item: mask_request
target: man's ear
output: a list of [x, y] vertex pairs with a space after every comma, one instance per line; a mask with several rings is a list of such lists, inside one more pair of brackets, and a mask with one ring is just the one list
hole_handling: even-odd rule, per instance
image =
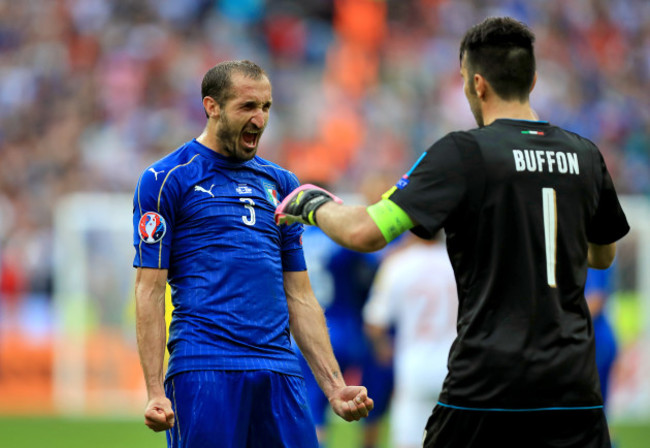
[[535, 72], [534, 77], [532, 81], [531, 86], [529, 92], [530, 94], [534, 88], [536, 84], [537, 78], [537, 72]]
[[220, 107], [216, 100], [209, 96], [203, 97], [203, 103], [204, 109], [209, 118], [213, 118], [218, 119], [220, 114]]
[[475, 90], [478, 98], [484, 100], [487, 93], [488, 87], [487, 82], [483, 76], [477, 73], [473, 75], [473, 80]]

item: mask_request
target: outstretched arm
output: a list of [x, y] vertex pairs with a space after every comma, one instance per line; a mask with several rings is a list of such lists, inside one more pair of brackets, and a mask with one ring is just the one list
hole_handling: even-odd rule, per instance
[[359, 420], [367, 416], [374, 406], [373, 400], [369, 398], [365, 386], [346, 386], [331, 346], [323, 312], [314, 295], [309, 280], [307, 271], [284, 272], [284, 282], [288, 305], [291, 331], [301, 351], [308, 363], [321, 389], [327, 397], [334, 412], [346, 421]]
[[148, 401], [145, 411], [145, 424], [154, 431], [163, 431], [174, 426], [174, 415], [170, 400], [165, 396], [163, 384], [163, 364], [166, 334], [165, 317], [165, 291], [167, 275], [167, 270], [161, 269], [137, 268], [135, 293], [136, 299], [136, 328], [138, 349], [145, 380], [148, 397]]
[[345, 247], [362, 252], [372, 252], [380, 249], [397, 236], [415, 225], [405, 212], [394, 203], [385, 197], [369, 207], [359, 206], [343, 206], [341, 200], [329, 192], [313, 185], [305, 184], [291, 192], [276, 209], [275, 218], [278, 225], [299, 222], [309, 225], [316, 225], [335, 241]]
[[346, 206], [330, 202], [322, 206], [317, 212], [318, 222], [318, 226], [337, 243], [345, 247], [362, 252], [373, 252], [382, 249], [387, 243], [379, 228], [369, 214], [365, 206]]

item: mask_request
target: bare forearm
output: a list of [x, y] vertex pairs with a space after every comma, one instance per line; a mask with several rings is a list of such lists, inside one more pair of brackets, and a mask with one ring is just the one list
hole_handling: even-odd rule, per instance
[[148, 396], [164, 395], [163, 382], [163, 365], [166, 335], [166, 328], [164, 315], [165, 309], [164, 295], [165, 291], [165, 282], [158, 279], [152, 282], [148, 277], [144, 279], [140, 270], [136, 279], [136, 332], [139, 356], [144, 375]]
[[330, 342], [325, 320], [323, 313], [318, 303], [316, 301], [306, 303], [302, 302], [290, 304], [290, 323], [291, 331], [303, 355], [307, 361], [320, 387], [328, 398], [332, 395], [333, 391], [345, 385], [338, 363], [335, 358]]
[[331, 238], [336, 242], [345, 247], [362, 252], [372, 252], [381, 249], [386, 245], [386, 241], [366, 210], [366, 206], [345, 206], [331, 202], [324, 205], [317, 210], [317, 222], [319, 227]]
[[288, 307], [291, 330], [320, 387], [328, 399], [334, 412], [346, 421], [351, 421], [366, 417], [373, 408], [374, 404], [372, 399], [368, 397], [367, 390], [364, 386], [346, 386], [331, 346], [323, 312], [314, 295], [306, 271], [284, 272], [284, 284]]

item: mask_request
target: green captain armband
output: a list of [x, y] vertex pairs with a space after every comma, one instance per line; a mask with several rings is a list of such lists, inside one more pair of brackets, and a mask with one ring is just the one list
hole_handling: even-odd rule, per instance
[[392, 201], [388, 199], [384, 195], [380, 201], [366, 208], [368, 213], [378, 227], [388, 244], [404, 232], [414, 227], [415, 225], [408, 215], [398, 206]]

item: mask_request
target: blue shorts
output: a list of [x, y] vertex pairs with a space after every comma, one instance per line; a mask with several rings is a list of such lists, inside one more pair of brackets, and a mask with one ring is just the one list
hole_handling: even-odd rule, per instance
[[165, 390], [175, 413], [175, 425], [167, 434], [168, 448], [182, 448], [216, 447], [223, 448], [317, 448], [318, 444], [312, 417], [307, 402], [303, 378], [269, 371], [190, 371], [175, 375], [166, 381]]

